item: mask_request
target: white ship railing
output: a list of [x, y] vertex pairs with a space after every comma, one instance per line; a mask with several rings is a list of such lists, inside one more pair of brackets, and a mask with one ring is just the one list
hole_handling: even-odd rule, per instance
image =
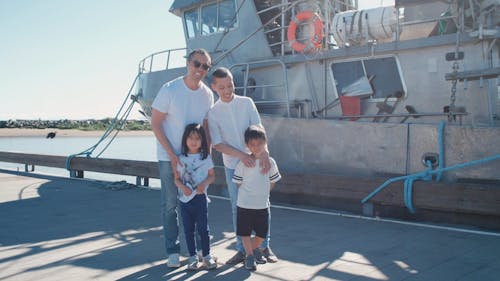
[[180, 64], [185, 64], [185, 60], [186, 52], [187, 48], [175, 48], [161, 51], [154, 53], [146, 57], [140, 61], [138, 66], [138, 70], [140, 74], [145, 73], [156, 71], [166, 70], [174, 67], [185, 66]]
[[[278, 100], [254, 101], [256, 105], [278, 105], [285, 104], [287, 112], [287, 117], [290, 117], [290, 101], [288, 89], [288, 80], [287, 76], [286, 65], [281, 61], [277, 59], [268, 59], [270, 60], [253, 61], [253, 62], [234, 64], [229, 69], [231, 70], [237, 67], [243, 67], [244, 69], [243, 86], [236, 86], [234, 90], [243, 89], [243, 96], [247, 96], [247, 90], [260, 88], [264, 89], [274, 87], [282, 87], [285, 94], [286, 100]], [[272, 65], [277, 65], [281, 67], [282, 71], [282, 83], [278, 83], [250, 86], [248, 85], [250, 68], [251, 65], [261, 65], [264, 64], [267, 66]]]

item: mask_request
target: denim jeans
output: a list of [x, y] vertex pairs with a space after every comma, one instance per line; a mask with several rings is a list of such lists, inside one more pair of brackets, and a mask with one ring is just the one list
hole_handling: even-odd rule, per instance
[[[232, 218], [234, 233], [236, 233], [237, 221], [237, 208], [238, 188], [237, 184], [232, 181], [232, 178], [234, 174], [235, 170], [225, 167], [225, 172], [226, 182], [230, 199], [231, 205], [232, 214]], [[271, 211], [269, 207], [268, 212], [269, 216], [268, 221], [268, 231], [267, 236], [264, 240], [260, 246], [260, 248], [268, 248], [270, 240]], [[245, 252], [240, 236], [237, 236], [236, 249], [244, 254]]]
[[159, 161], [159, 171], [161, 182], [161, 213], [165, 243], [165, 247], [167, 255], [176, 253], [180, 253], [180, 246], [178, 238], [179, 231], [178, 212], [178, 190], [174, 183], [174, 177], [171, 166], [170, 161]]
[[201, 249], [203, 256], [207, 256], [210, 252], [209, 230], [208, 221], [208, 217], [207, 198], [205, 194], [198, 194], [193, 199], [186, 203], [180, 202], [180, 207], [184, 229], [184, 233], [188, 250], [190, 256], [194, 256], [196, 253], [196, 246], [200, 244], [195, 244], [195, 228], [201, 239]]

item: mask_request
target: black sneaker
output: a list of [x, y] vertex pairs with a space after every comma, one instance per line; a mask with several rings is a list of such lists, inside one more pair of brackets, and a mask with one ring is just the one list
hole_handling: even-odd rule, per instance
[[245, 261], [245, 268], [249, 270], [254, 271], [256, 270], [256, 264], [254, 256], [250, 255], [246, 257], [244, 261]]
[[243, 262], [244, 260], [245, 262], [245, 254], [239, 251], [235, 254], [235, 255], [226, 262], [227, 265], [235, 265]]
[[255, 259], [255, 262], [258, 264], [265, 264], [267, 262], [265, 258], [264, 259], [263, 254], [259, 248], [257, 248], [253, 250], [253, 254]]
[[266, 248], [262, 250], [262, 254], [267, 261], [267, 262], [271, 263], [275, 263], [278, 262], [278, 259], [269, 247]]

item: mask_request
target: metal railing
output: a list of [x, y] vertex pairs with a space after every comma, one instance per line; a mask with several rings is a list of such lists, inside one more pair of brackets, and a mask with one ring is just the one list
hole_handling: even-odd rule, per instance
[[[284, 91], [286, 100], [275, 100], [257, 101], [253, 101], [257, 104], [269, 105], [278, 104], [285, 104], [287, 109], [287, 117], [290, 117], [290, 101], [288, 89], [288, 82], [286, 66], [283, 62], [277, 59], [271, 59], [269, 60], [264, 60], [245, 63], [241, 63], [232, 65], [229, 69], [232, 70], [237, 67], [243, 67], [244, 79], [243, 86], [236, 86], [235, 90], [243, 89], [243, 96], [247, 96], [248, 89], [255, 89], [259, 88], [263, 89], [279, 87], [283, 88], [283, 93]], [[251, 65], [264, 65], [269, 66], [276, 65], [282, 68], [282, 79], [281, 83], [276, 83], [250, 86], [248, 85], [250, 68]]]
[[[148, 73], [153, 71], [157, 71], [164, 70], [171, 68], [171, 61], [177, 58], [182, 57], [182, 62], [186, 62], [185, 61], [186, 52], [187, 48], [177, 48], [173, 49], [170, 49], [157, 52], [150, 55], [141, 60], [138, 65], [138, 69], [139, 73]], [[164, 68], [154, 69], [153, 66], [157, 65], [153, 62], [160, 60], [159, 56], [165, 56], [163, 63], [161, 64], [165, 66]], [[178, 55], [179, 51], [183, 53], [182, 55]]]

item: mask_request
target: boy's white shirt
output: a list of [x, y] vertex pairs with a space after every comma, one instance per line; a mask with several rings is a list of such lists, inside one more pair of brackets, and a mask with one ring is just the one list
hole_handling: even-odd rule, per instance
[[269, 198], [271, 183], [274, 183], [280, 180], [281, 178], [277, 165], [274, 159], [270, 157], [271, 168], [268, 173], [262, 175], [259, 163], [261, 161], [257, 159], [255, 167], [246, 167], [241, 161], [237, 165], [232, 180], [235, 183], [240, 184], [238, 192], [237, 206], [242, 208], [251, 209], [264, 209], [270, 207]]
[[[202, 160], [201, 158], [201, 154], [189, 154], [186, 156], [181, 154], [179, 157], [179, 161], [183, 163], [182, 167], [179, 163], [176, 169], [180, 172], [181, 182], [193, 190], [193, 192], [188, 196], [185, 195], [182, 190], [178, 188], [178, 195], [180, 201], [184, 203], [188, 202], [197, 195], [197, 190], [195, 189], [197, 185], [208, 177], [208, 171], [214, 168], [214, 165], [210, 155], [206, 158]], [[207, 197], [207, 191], [209, 186], [207, 185], [204, 192]]]
[[[163, 129], [175, 154], [180, 155], [182, 144], [182, 136], [186, 126], [192, 123], [203, 124], [203, 120], [207, 118], [207, 114], [214, 102], [213, 94], [209, 87], [202, 83], [200, 87], [196, 90], [192, 90], [187, 87], [182, 76], [175, 79], [164, 84], [158, 93], [152, 104], [152, 108], [167, 114], [165, 119], [162, 124]], [[161, 161], [170, 161], [169, 156], [161, 144], [157, 140], [157, 158]]]
[[[208, 114], [208, 123], [211, 137], [212, 145], [216, 145], [222, 143], [229, 145], [241, 151], [250, 153], [244, 141], [244, 131], [251, 125], [261, 125], [261, 120], [255, 105], [250, 98], [237, 95], [234, 95], [234, 98], [229, 102], [224, 102], [219, 99], [210, 110]], [[225, 167], [232, 169], [234, 169], [239, 161], [238, 158], [226, 154], [222, 154]]]

